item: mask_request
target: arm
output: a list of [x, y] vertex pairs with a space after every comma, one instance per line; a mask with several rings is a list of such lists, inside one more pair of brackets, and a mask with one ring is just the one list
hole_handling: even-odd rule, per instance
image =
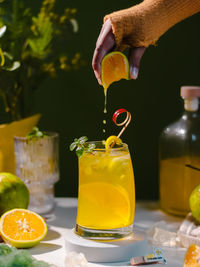
[[150, 45], [155, 44], [159, 37], [165, 33], [170, 28], [177, 23], [186, 18], [200, 11], [200, 0], [144, 0], [143, 2], [130, 8], [111, 13], [104, 18], [104, 25], [97, 41], [96, 48], [94, 52], [93, 61], [92, 63], [95, 74], [100, 84], [101, 84], [100, 71], [100, 64], [103, 57], [109, 52], [115, 49], [123, 51], [127, 46], [131, 47], [129, 56], [130, 66], [130, 77], [134, 79], [137, 78], [137, 74], [139, 69], [140, 60], [146, 48]]
[[152, 44], [155, 44], [159, 37], [165, 33], [166, 31], [177, 23], [190, 16], [200, 11], [200, 0], [144, 0], [141, 4], [134, 6], [130, 8], [115, 12], [108, 15], [104, 19], [105, 21], [109, 18], [111, 22], [113, 32], [115, 36], [117, 47], [124, 44], [131, 46], [139, 47], [142, 46], [147, 47]]

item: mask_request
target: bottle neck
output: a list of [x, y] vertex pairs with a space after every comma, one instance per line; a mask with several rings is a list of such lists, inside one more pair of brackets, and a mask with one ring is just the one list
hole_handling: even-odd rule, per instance
[[185, 98], [184, 101], [184, 107], [185, 111], [190, 112], [197, 112], [199, 109], [199, 98]]

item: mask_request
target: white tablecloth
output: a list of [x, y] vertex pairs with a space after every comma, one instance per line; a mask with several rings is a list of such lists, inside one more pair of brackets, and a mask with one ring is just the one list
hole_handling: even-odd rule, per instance
[[[74, 227], [76, 218], [77, 200], [76, 198], [56, 198], [55, 219], [48, 223], [49, 228], [48, 233], [46, 237], [40, 244], [35, 247], [30, 249], [31, 254], [36, 258], [40, 260], [43, 260], [51, 264], [54, 264], [58, 267], [64, 267], [65, 257], [66, 257], [65, 246], [65, 242], [64, 237], [66, 233]], [[145, 231], [151, 227], [155, 223], [162, 220], [172, 225], [177, 229], [183, 219], [167, 215], [160, 210], [157, 203], [151, 202], [141, 202], [136, 204], [135, 218], [134, 225], [135, 226]], [[165, 256], [167, 260], [167, 267], [179, 267], [183, 266], [183, 260], [186, 249], [164, 248]], [[131, 266], [127, 263], [120, 262], [122, 263], [112, 263], [104, 264], [106, 263], [99, 264], [89, 263], [88, 267], [119, 266]], [[150, 266], [164, 266], [162, 265], [147, 265]]]

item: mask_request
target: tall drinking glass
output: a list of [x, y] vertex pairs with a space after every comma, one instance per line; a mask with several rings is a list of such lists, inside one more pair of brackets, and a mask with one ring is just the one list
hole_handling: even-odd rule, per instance
[[135, 208], [135, 192], [134, 177], [131, 159], [127, 144], [122, 144], [108, 150], [105, 150], [105, 146], [99, 141], [96, 142], [93, 142], [96, 146], [92, 153], [84, 153], [79, 159], [79, 178], [78, 201], [78, 207], [75, 232], [79, 235], [91, 239], [99, 239], [101, 240], [121, 238], [132, 233]]

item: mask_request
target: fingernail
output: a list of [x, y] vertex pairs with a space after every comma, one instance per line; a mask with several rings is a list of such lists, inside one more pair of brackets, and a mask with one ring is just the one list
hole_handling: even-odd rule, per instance
[[98, 82], [101, 86], [102, 84], [100, 77], [99, 79], [98, 77]]
[[136, 67], [130, 67], [130, 74], [131, 78], [136, 79], [137, 79], [138, 75], [138, 68]]

